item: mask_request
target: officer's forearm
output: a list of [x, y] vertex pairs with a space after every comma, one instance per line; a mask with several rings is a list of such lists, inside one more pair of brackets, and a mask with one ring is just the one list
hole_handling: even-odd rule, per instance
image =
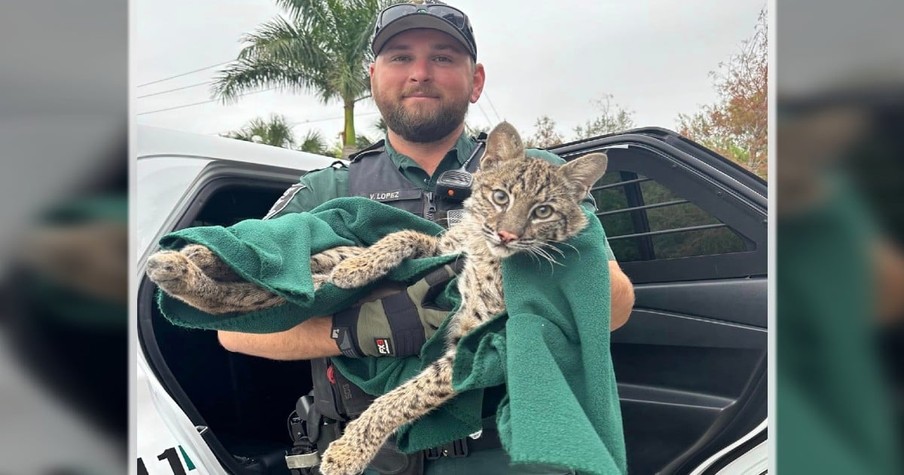
[[[335, 340], [331, 339], [332, 317], [316, 317], [285, 331], [276, 333], [259, 334], [219, 331], [218, 336], [221, 345], [230, 351], [277, 360], [295, 360], [334, 356], [341, 354]], [[628, 278], [621, 270], [616, 261], [609, 261], [611, 292], [611, 329], [615, 330], [627, 322], [634, 304], [634, 295], [633, 286]]]
[[333, 356], [338, 356], [340, 352], [335, 342], [330, 336], [332, 317], [314, 317], [286, 331], [275, 333], [257, 334], [222, 331], [218, 331], [218, 337], [221, 345], [229, 351], [267, 358], [275, 360], [299, 360]]
[[614, 331], [626, 323], [628, 320], [634, 305], [635, 299], [633, 285], [628, 278], [620, 268], [617, 261], [611, 260], [609, 264], [611, 294], [610, 329]]

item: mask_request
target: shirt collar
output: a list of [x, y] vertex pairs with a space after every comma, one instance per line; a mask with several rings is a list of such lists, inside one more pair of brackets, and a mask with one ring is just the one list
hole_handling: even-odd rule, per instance
[[[454, 156], [460, 166], [465, 164], [477, 143], [474, 139], [470, 137], [467, 133], [463, 132], [456, 141], [452, 149], [447, 152], [443, 159], [444, 162], [450, 159], [450, 156]], [[416, 168], [421, 168], [413, 159], [396, 151], [389, 142], [388, 135], [384, 141], [386, 150], [391, 160], [399, 169]]]

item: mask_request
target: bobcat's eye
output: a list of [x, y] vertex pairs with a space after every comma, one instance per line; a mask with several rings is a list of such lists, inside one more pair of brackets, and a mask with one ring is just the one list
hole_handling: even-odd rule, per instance
[[543, 219], [547, 218], [552, 215], [553, 211], [553, 207], [546, 205], [541, 205], [534, 209], [533, 214], [537, 219]]
[[498, 190], [494, 190], [491, 196], [494, 203], [498, 205], [503, 206], [507, 205], [509, 201], [509, 196], [505, 191], [496, 189]]

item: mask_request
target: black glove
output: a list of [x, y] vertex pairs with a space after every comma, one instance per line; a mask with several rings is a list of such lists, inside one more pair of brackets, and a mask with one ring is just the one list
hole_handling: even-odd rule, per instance
[[440, 296], [459, 270], [451, 264], [434, 271], [407, 288], [383, 288], [367, 297], [364, 301], [334, 315], [331, 335], [345, 356], [360, 358], [366, 356], [389, 356], [402, 357], [418, 355], [422, 346], [436, 331], [452, 309]]

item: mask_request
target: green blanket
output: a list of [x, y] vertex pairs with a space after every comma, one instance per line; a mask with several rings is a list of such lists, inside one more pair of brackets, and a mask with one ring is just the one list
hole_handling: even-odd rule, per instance
[[[480, 429], [485, 388], [506, 384], [507, 394], [497, 409], [497, 424], [503, 444], [515, 464], [540, 463], [571, 467], [579, 473], [607, 474], [626, 473], [626, 457], [616, 383], [609, 350], [609, 286], [605, 235], [597, 218], [588, 212], [590, 226], [561, 249], [565, 257], [556, 257], [562, 266], [517, 254], [502, 263], [507, 311], [461, 340], [452, 380], [459, 395], [439, 409], [398, 431], [400, 449], [411, 452], [462, 438]], [[369, 245], [387, 233], [404, 228], [435, 234], [442, 232], [441, 227], [391, 207], [361, 198], [336, 198], [307, 213], [292, 214], [269, 220], [247, 220], [228, 228], [212, 227], [189, 228], [168, 235], [160, 241], [164, 248], [179, 248], [187, 242], [206, 244], [247, 279], [283, 295], [289, 302], [282, 306], [246, 315], [214, 316], [200, 312], [160, 293], [157, 300], [165, 316], [175, 324], [196, 328], [267, 332], [285, 330], [312, 316], [330, 314], [358, 300], [372, 289], [342, 290], [328, 284], [315, 293], [310, 280], [309, 255], [337, 245]], [[443, 327], [423, 347], [420, 358], [333, 358], [340, 371], [372, 395], [383, 394], [417, 373], [443, 352]], [[443, 257], [408, 260], [386, 278], [410, 283], [455, 257]]]

